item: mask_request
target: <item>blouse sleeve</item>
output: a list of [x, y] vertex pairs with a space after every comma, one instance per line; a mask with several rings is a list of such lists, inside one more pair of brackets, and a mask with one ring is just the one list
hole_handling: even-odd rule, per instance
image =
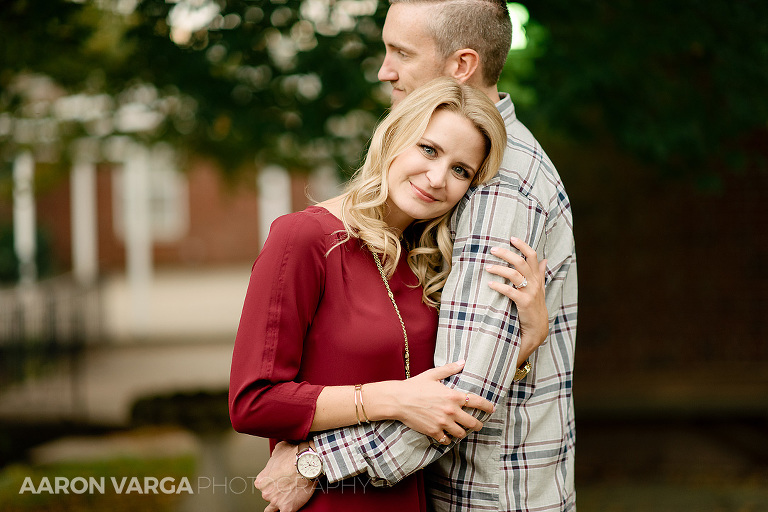
[[317, 398], [324, 386], [295, 381], [301, 364], [303, 341], [323, 292], [325, 269], [325, 237], [319, 225], [304, 214], [292, 214], [277, 219], [272, 225], [269, 236], [253, 267], [235, 342], [230, 376], [229, 397], [230, 418], [235, 431], [258, 436], [297, 440], [307, 438], [315, 412]]

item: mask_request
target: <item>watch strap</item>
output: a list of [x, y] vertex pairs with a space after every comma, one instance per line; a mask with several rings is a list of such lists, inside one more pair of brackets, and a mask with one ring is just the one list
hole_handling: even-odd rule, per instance
[[532, 366], [529, 360], [526, 360], [521, 366], [517, 368], [513, 380], [515, 383], [525, 378], [531, 370]]

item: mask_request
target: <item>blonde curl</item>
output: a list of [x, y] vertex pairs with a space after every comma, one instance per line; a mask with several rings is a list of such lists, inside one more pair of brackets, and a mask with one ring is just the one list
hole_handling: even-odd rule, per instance
[[416, 221], [402, 233], [385, 222], [389, 194], [388, 174], [391, 163], [399, 155], [417, 143], [424, 133], [435, 110], [444, 109], [466, 117], [484, 137], [486, 144], [486, 156], [480, 168], [473, 178], [471, 186], [482, 184], [494, 176], [500, 164], [506, 144], [506, 133], [503, 121], [496, 107], [484, 93], [451, 78], [443, 77], [434, 80], [414, 91], [396, 105], [377, 127], [371, 139], [365, 161], [348, 183], [342, 201], [342, 219], [345, 229], [337, 245], [355, 237], [382, 257], [383, 270], [390, 278], [397, 267], [404, 242], [408, 250], [407, 261], [423, 289], [423, 302], [435, 307], [439, 305], [441, 291], [450, 272], [453, 243], [449, 225], [453, 209], [438, 218]]

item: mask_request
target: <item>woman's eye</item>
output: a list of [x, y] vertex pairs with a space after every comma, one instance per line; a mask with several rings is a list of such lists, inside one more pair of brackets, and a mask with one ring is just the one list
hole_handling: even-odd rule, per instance
[[468, 170], [463, 167], [459, 166], [454, 166], [453, 168], [453, 172], [458, 176], [464, 179], [469, 179], [473, 176], [472, 175]]
[[431, 157], [436, 156], [436, 151], [433, 147], [426, 145], [420, 145], [421, 150], [425, 153], [425, 155], [429, 156]]

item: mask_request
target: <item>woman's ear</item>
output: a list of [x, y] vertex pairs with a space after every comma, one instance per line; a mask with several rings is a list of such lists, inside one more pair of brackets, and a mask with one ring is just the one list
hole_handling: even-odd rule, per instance
[[[478, 73], [480, 73], [479, 67], [480, 61], [478, 53], [474, 50], [467, 48], [455, 51], [446, 61], [446, 67], [445, 71], [447, 75], [452, 77], [462, 83], [466, 83]], [[475, 76], [476, 80], [481, 77]]]

